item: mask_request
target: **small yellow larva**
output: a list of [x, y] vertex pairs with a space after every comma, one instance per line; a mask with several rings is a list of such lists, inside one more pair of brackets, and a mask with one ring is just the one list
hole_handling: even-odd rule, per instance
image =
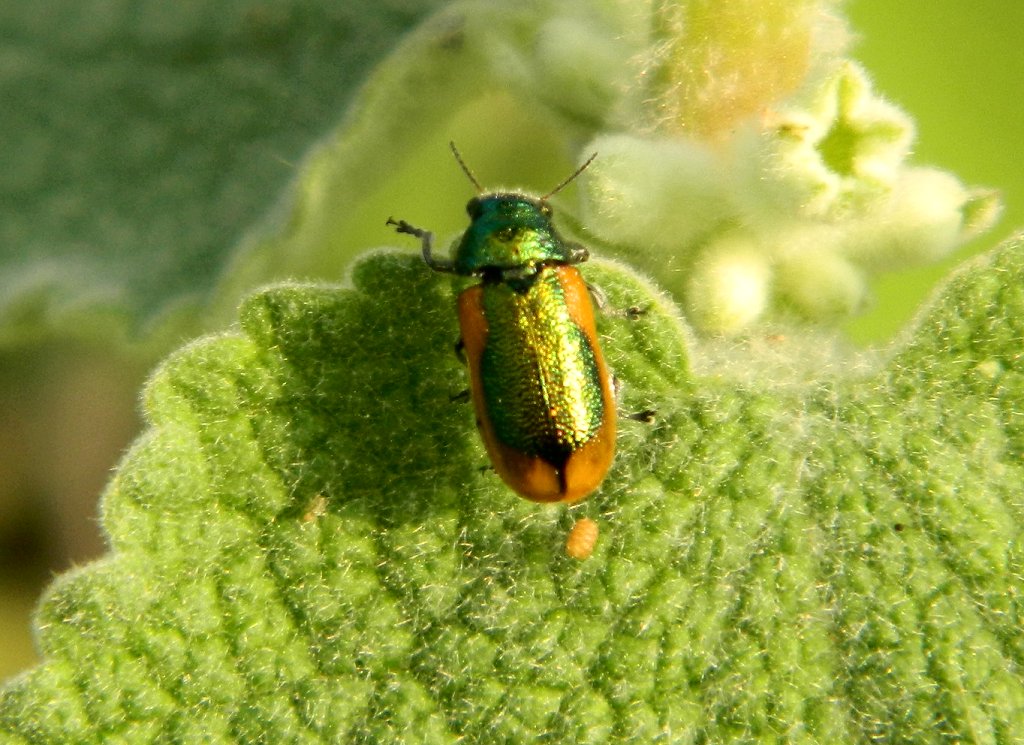
[[586, 559], [592, 554], [599, 535], [599, 526], [594, 520], [585, 517], [578, 520], [568, 533], [565, 544], [565, 552], [571, 558], [582, 560]]

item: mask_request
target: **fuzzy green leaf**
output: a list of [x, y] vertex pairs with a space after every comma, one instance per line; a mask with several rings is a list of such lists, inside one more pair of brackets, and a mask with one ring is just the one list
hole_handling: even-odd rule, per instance
[[[176, 354], [154, 375], [145, 398], [151, 426], [123, 462], [103, 503], [112, 554], [58, 580], [39, 611], [38, 626], [45, 662], [9, 684], [0, 698], [0, 741], [14, 743], [115, 742], [746, 742], [765, 739], [807, 742], [1011, 742], [1024, 728], [1022, 605], [1021, 457], [1024, 452], [1024, 259], [1018, 243], [959, 273], [898, 352], [871, 371], [833, 370], [810, 381], [744, 383], [744, 371], [709, 370], [704, 347], [693, 345], [673, 310], [643, 283], [613, 264], [585, 268], [615, 306], [646, 309], [638, 319], [607, 313], [600, 322], [610, 362], [624, 383], [624, 409], [657, 408], [657, 423], [622, 422], [617, 462], [599, 493], [571, 510], [518, 500], [488, 471], [468, 409], [449, 400], [466, 380], [450, 348], [456, 333], [449, 286], [413, 256], [379, 252], [354, 267], [351, 288], [285, 285], [251, 296], [242, 309], [242, 331], [199, 341]], [[596, 519], [602, 530], [595, 555], [580, 563], [561, 551], [567, 528], [582, 514]]]

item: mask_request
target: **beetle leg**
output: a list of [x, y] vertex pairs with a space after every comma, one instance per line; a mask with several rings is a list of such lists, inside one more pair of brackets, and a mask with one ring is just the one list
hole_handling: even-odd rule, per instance
[[[460, 337], [454, 346], [453, 350], [456, 356], [464, 366], [468, 364], [465, 352], [465, 346], [462, 338]], [[467, 388], [449, 397], [451, 402], [465, 403], [470, 400], [471, 393], [469, 388]]]
[[605, 312], [608, 306], [608, 300], [606, 294], [597, 286], [587, 282], [586, 285], [588, 292], [596, 308], [600, 311]]
[[389, 217], [385, 224], [395, 226], [396, 232], [412, 235], [421, 239], [422, 255], [425, 262], [431, 269], [441, 272], [455, 273], [455, 269], [452, 262], [435, 259], [432, 252], [433, 240], [433, 234], [429, 231], [413, 226], [404, 220], [395, 220]]
[[587, 282], [586, 285], [588, 292], [595, 306], [599, 311], [613, 315], [621, 315], [631, 320], [635, 320], [640, 317], [646, 314], [648, 309], [637, 306], [630, 306], [624, 309], [618, 309], [610, 308], [610, 303], [604, 291], [598, 286]]
[[653, 409], [647, 409], [626, 415], [629, 419], [647, 424], [652, 424], [656, 421], [657, 411]]
[[570, 255], [570, 259], [569, 263], [574, 264], [581, 263], [587, 261], [590, 255], [588, 249], [580, 244], [576, 243], [565, 243], [566, 247], [569, 249]]
[[602, 289], [594, 284], [586, 283], [587, 289], [596, 308], [603, 313], [611, 315], [621, 315], [631, 320], [635, 320], [647, 313], [647, 309], [636, 306], [631, 306], [621, 310], [610, 308], [610, 304], [606, 295]]
[[[656, 419], [657, 411], [654, 409], [646, 409], [634, 413], [622, 414], [624, 418], [648, 424], [653, 424]], [[611, 380], [611, 384], [615, 400], [618, 405], [621, 401], [622, 381], [612, 373]]]

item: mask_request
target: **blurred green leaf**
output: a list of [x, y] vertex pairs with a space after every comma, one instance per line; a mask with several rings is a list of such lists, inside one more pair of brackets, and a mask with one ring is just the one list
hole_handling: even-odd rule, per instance
[[277, 200], [311, 142], [331, 126], [375, 62], [393, 47], [398, 36], [441, 2], [437, 0], [289, 0], [270, 4], [259, 0], [137, 4], [50, 0], [40, 3], [5, 3], [0, 10], [0, 36], [3, 42], [0, 91], [5, 108], [0, 127], [0, 339], [56, 317], [80, 315], [145, 321], [208, 294], [242, 233]]

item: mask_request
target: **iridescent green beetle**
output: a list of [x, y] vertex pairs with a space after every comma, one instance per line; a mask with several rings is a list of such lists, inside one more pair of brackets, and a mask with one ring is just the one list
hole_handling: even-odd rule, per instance
[[562, 239], [551, 222], [552, 210], [546, 200], [573, 180], [594, 158], [545, 196], [536, 198], [515, 192], [485, 193], [452, 144], [452, 150], [462, 169], [481, 193], [466, 204], [471, 223], [453, 249], [453, 257], [447, 261], [435, 258], [432, 251], [433, 234], [402, 221], [388, 220], [400, 232], [421, 238], [424, 262], [436, 271], [481, 278], [481, 283], [464, 290], [457, 299], [462, 343], [470, 373], [470, 389], [481, 434], [495, 470], [519, 495], [537, 502], [572, 502], [587, 496], [600, 485], [614, 457], [616, 418], [612, 379], [598, 343], [592, 303], [586, 283], [574, 265], [588, 259], [587, 249]]

